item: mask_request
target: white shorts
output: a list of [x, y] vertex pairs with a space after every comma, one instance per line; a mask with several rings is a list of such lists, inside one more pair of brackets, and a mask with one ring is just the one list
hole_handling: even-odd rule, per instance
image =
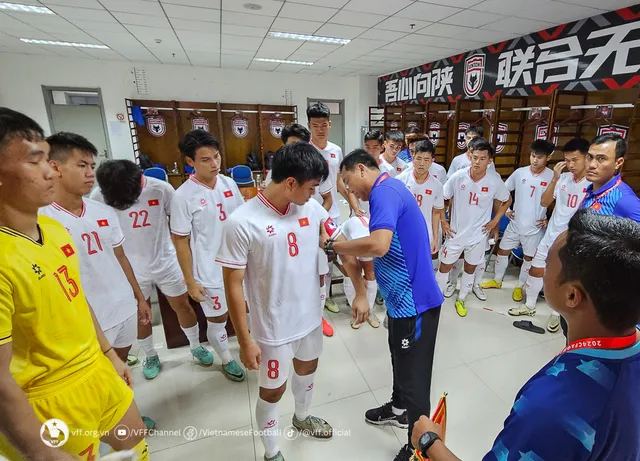
[[136, 340], [138, 329], [138, 317], [136, 313], [121, 323], [113, 327], [103, 331], [104, 334], [113, 348], [124, 348], [132, 346]]
[[440, 251], [440, 260], [442, 264], [454, 264], [458, 259], [464, 250], [464, 260], [471, 265], [478, 265], [484, 260], [485, 252], [487, 248], [487, 239], [486, 237], [474, 245], [463, 245], [453, 239], [449, 239], [445, 241]]
[[205, 288], [207, 295], [204, 302], [201, 302], [200, 304], [206, 317], [218, 317], [227, 313], [228, 311], [225, 292], [224, 288]]
[[529, 256], [533, 256], [544, 236], [544, 231], [537, 232], [536, 234], [530, 235], [521, 235], [514, 231], [513, 227], [510, 222], [504, 233], [499, 246], [500, 250], [511, 250], [517, 248], [522, 245], [524, 255]]
[[330, 270], [329, 267], [327, 255], [325, 253], [322, 249], [318, 248], [318, 273], [319, 275], [323, 275], [328, 274]]
[[151, 295], [153, 287], [157, 286], [164, 295], [168, 297], [175, 297], [180, 296], [186, 293], [187, 289], [181, 269], [177, 261], [170, 266], [168, 270], [164, 271], [153, 276], [148, 279], [144, 278], [138, 279], [138, 283], [146, 300], [149, 299]]
[[306, 362], [317, 359], [321, 355], [323, 348], [323, 341], [322, 326], [320, 325], [305, 336], [295, 341], [277, 346], [272, 346], [258, 343], [261, 350], [261, 362], [259, 372], [259, 386], [268, 389], [276, 389], [282, 386], [288, 379], [292, 365], [293, 358]]

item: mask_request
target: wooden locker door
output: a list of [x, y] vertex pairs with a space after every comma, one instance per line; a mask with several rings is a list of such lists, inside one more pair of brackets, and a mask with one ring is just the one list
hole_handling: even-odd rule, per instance
[[[246, 165], [246, 156], [249, 152], [253, 152], [260, 156], [260, 143], [258, 127], [258, 121], [257, 106], [221, 104], [222, 111], [221, 115], [224, 139], [224, 148], [226, 160], [226, 168], [229, 169], [237, 165]], [[240, 117], [236, 113], [236, 111], [243, 111]], [[235, 118], [236, 127], [235, 134], [233, 128]]]
[[283, 114], [278, 118], [273, 115], [275, 114], [263, 113], [261, 117], [261, 126], [263, 150], [265, 154], [270, 151], [274, 152], [283, 145], [281, 138], [277, 129], [281, 124], [283, 128], [289, 125], [295, 121], [293, 114]]
[[[145, 125], [135, 127], [139, 142], [139, 151], [149, 156], [149, 157], [155, 164], [160, 164], [165, 167], [169, 175], [170, 182], [176, 187], [174, 183], [181, 184], [182, 161], [178, 146], [179, 139], [178, 134], [178, 121], [176, 115], [176, 111], [172, 109], [158, 109], [157, 114], [145, 114]], [[171, 173], [176, 164], [179, 172], [178, 174]], [[156, 123], [155, 117], [161, 118], [164, 121]], [[164, 124], [164, 133], [162, 128], [162, 124]], [[150, 134], [152, 130], [154, 134]]]

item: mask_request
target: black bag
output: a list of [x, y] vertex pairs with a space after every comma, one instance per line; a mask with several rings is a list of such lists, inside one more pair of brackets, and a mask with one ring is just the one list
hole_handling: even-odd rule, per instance
[[141, 169], [146, 170], [144, 169], [155, 167], [155, 165], [151, 159], [145, 154], [143, 152], [139, 152], [139, 154], [138, 158]]
[[260, 157], [255, 153], [251, 152], [246, 155], [246, 165], [253, 171], [261, 171], [262, 169], [262, 162]]
[[266, 153], [265, 154], [265, 170], [269, 172], [272, 168], [273, 160], [275, 156], [275, 152], [270, 151]]

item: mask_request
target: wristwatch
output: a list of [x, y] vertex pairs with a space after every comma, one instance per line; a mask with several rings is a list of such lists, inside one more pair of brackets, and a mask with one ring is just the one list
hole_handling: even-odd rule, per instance
[[335, 256], [335, 253], [333, 249], [334, 240], [330, 239], [329, 239], [325, 241], [324, 248], [325, 254], [328, 256]]
[[439, 436], [434, 432], [427, 432], [421, 436], [419, 440], [419, 445], [418, 449], [421, 454], [425, 459], [428, 457], [427, 452], [431, 447], [437, 440], [441, 440]]

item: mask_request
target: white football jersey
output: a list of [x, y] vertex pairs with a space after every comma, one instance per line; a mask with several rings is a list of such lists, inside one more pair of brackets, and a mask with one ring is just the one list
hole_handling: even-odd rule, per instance
[[323, 149], [320, 148], [312, 142], [311, 143], [323, 156], [327, 162], [329, 167], [329, 175], [328, 179], [332, 186], [332, 198], [333, 202], [329, 214], [333, 218], [339, 220], [340, 214], [340, 207], [338, 201], [338, 192], [337, 188], [338, 180], [338, 175], [340, 172], [340, 164], [343, 158], [343, 153], [341, 148], [334, 143], [328, 142], [327, 146]]
[[429, 174], [424, 182], [418, 183], [415, 176], [415, 170], [412, 169], [401, 174], [396, 178], [406, 185], [409, 191], [413, 194], [424, 217], [428, 228], [430, 241], [433, 241], [432, 218], [432, 213], [433, 209], [444, 209], [443, 185], [435, 177]]
[[[321, 182], [319, 186], [316, 189], [316, 193], [311, 197], [317, 201], [321, 204], [323, 203], [322, 195], [332, 191], [335, 188], [329, 176], [325, 181]], [[264, 182], [266, 188], [272, 181], [272, 169], [267, 174]]]
[[[176, 251], [170, 237], [169, 223], [168, 218], [171, 212], [171, 201], [175, 190], [169, 183], [155, 178], [142, 176], [142, 192], [137, 202], [126, 210], [112, 209], [118, 217], [119, 223], [125, 237], [124, 249], [138, 280], [152, 280], [156, 274], [164, 274], [171, 269], [177, 262]], [[91, 198], [104, 204], [104, 199], [100, 189], [96, 187], [91, 194]]]
[[[437, 163], [433, 162], [429, 169], [429, 174], [436, 178], [443, 186], [447, 180], [447, 173], [445, 168]], [[412, 171], [414, 168], [413, 162], [410, 162], [404, 172], [408, 171]]]
[[223, 288], [222, 270], [220, 266], [215, 263], [215, 258], [222, 239], [224, 222], [229, 219], [232, 212], [243, 204], [244, 200], [235, 182], [226, 176], [219, 173], [213, 190], [192, 176], [176, 190], [172, 199], [170, 224], [172, 233], [182, 236], [190, 235], [190, 245], [193, 263], [193, 273], [195, 281], [206, 288]]
[[483, 178], [476, 182], [471, 177], [469, 168], [458, 171], [448, 180], [444, 187], [444, 200], [453, 199], [452, 212], [450, 223], [451, 227], [457, 234], [449, 240], [458, 242], [462, 245], [474, 245], [480, 242], [485, 236], [482, 229], [491, 219], [494, 200], [504, 202], [509, 199], [509, 191], [497, 173], [488, 170]]
[[[348, 241], [356, 239], [368, 237], [370, 236], [369, 227], [369, 218], [366, 216], [353, 216], [347, 220], [340, 226], [340, 231]], [[358, 257], [358, 260], [365, 261], [370, 261], [374, 258]]]
[[513, 207], [515, 214], [515, 220], [511, 221], [513, 230], [520, 235], [528, 236], [536, 234], [542, 230], [536, 226], [537, 221], [546, 218], [547, 208], [540, 205], [541, 198], [553, 178], [553, 171], [547, 167], [540, 174], [534, 174], [530, 166], [519, 168], [509, 176], [505, 183], [506, 187], [511, 191], [515, 191], [515, 204]]
[[102, 330], [107, 330], [125, 321], [137, 313], [137, 303], [132, 289], [116, 257], [113, 249], [122, 245], [125, 239], [115, 212], [109, 207], [91, 199], [83, 199], [83, 209], [79, 217], [55, 203], [40, 209], [40, 213], [57, 220], [66, 228], [71, 235], [79, 254], [80, 264], [81, 282], [88, 302], [93, 309]]
[[236, 211], [225, 225], [224, 235], [216, 260], [220, 265], [233, 269], [242, 269], [246, 270], [244, 279], [250, 311], [253, 338], [258, 342], [274, 346], [285, 344], [302, 338], [321, 324], [322, 312], [319, 305], [320, 287], [318, 272], [319, 225], [330, 216], [317, 202], [312, 200], [301, 206], [290, 204], [283, 215], [260, 193]]
[[585, 178], [576, 183], [571, 172], [566, 172], [561, 175], [555, 187], [554, 191], [555, 207], [546, 231], [552, 240], [548, 241], [554, 241], [557, 236], [568, 228], [568, 223], [579, 207], [586, 195], [586, 190], [590, 182]]
[[[453, 158], [446, 176], [450, 179], [453, 175], [453, 174], [460, 170], [467, 168], [471, 165], [471, 160], [467, 151]], [[490, 162], [488, 169], [494, 171], [495, 171], [495, 166], [494, 162]]]
[[408, 164], [398, 156], [396, 158], [393, 162], [389, 163], [384, 157], [383, 154], [380, 154], [378, 161], [380, 171], [384, 173], [388, 173], [392, 177], [396, 177], [405, 170], [408, 166]]

